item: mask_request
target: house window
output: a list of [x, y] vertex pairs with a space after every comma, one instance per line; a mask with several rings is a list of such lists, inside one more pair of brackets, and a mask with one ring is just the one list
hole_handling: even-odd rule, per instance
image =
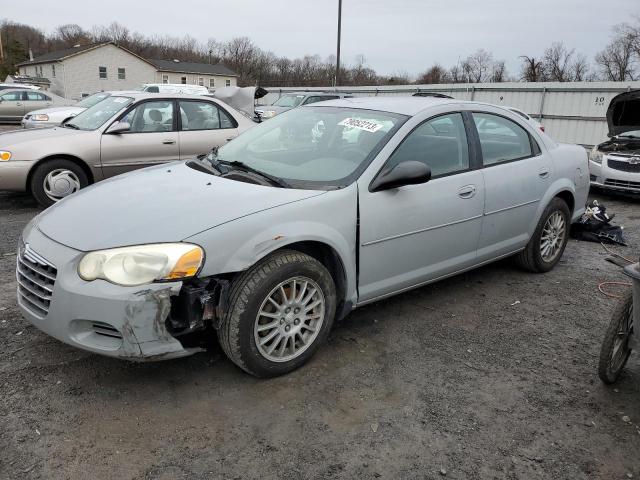
[[162, 77], [162, 83], [164, 84], [168, 84], [169, 82], [169, 75], [163, 74]]
[[215, 80], [214, 78], [210, 78], [209, 81], [209, 87], [215, 87]]
[[102, 79], [107, 79], [107, 67], [100, 66], [99, 69], [99, 78]]
[[125, 68], [118, 68], [118, 79], [121, 80], [125, 80], [126, 78], [126, 73]]
[[181, 84], [187, 84], [187, 78], [188, 77], [185, 76], [181, 77]]
[[52, 78], [55, 78], [56, 77], [56, 73], [55, 64], [52, 64]]
[[199, 77], [198, 81], [198, 85], [200, 86], [204, 86], [204, 79], [203, 77]]
[[226, 81], [226, 85], [227, 87], [231, 86], [231, 80], [227, 79]]

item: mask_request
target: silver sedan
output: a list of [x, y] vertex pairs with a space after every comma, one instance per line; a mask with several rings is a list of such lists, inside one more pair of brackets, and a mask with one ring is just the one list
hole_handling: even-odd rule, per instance
[[513, 255], [519, 265], [532, 272], [548, 272], [559, 262], [567, 242], [569, 224], [583, 213], [589, 186], [586, 151], [580, 146], [557, 144], [517, 114], [496, 106], [438, 98], [374, 98], [333, 101], [294, 109], [256, 127], [206, 157], [142, 170], [115, 178], [70, 197], [39, 215], [24, 231], [18, 258], [18, 301], [23, 314], [34, 326], [70, 345], [101, 354], [132, 360], [157, 360], [188, 355], [201, 350], [215, 333], [228, 357], [245, 371], [258, 376], [279, 376], [303, 365], [327, 338], [332, 325], [357, 307]]

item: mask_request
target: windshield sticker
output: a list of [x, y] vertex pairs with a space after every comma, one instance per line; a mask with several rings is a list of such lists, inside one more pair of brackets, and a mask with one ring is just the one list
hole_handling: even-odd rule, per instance
[[338, 125], [346, 127], [354, 128], [366, 131], [372, 133], [377, 131], [381, 129], [384, 125], [380, 123], [373, 121], [354, 118], [348, 118], [338, 123]]

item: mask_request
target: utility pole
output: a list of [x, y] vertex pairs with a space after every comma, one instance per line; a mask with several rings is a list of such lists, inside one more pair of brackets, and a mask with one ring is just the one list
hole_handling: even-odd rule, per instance
[[4, 61], [4, 54], [2, 42], [2, 31], [0, 28], [0, 62]]
[[336, 66], [336, 70], [334, 80], [334, 87], [337, 87], [339, 83], [340, 65], [340, 58], [341, 36], [341, 27], [342, 5], [342, 0], [338, 0], [338, 18], [337, 41]]

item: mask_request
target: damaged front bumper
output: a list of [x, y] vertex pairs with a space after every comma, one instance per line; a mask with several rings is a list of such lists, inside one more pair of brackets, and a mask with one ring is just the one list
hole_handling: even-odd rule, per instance
[[203, 349], [199, 347], [187, 348], [167, 330], [172, 306], [181, 295], [182, 282], [157, 283], [136, 287], [123, 287], [101, 280], [86, 282], [77, 275], [77, 266], [84, 253], [52, 241], [35, 227], [26, 231], [17, 259], [18, 304], [25, 318], [40, 330], [65, 343], [94, 353], [131, 360], [150, 361], [188, 356]]
[[[592, 160], [589, 161], [590, 181], [591, 186], [597, 187], [603, 189], [634, 193], [640, 193], [640, 163], [631, 163], [628, 158], [617, 158], [604, 154], [602, 163], [597, 163]], [[618, 168], [611, 168], [613, 164]]]

